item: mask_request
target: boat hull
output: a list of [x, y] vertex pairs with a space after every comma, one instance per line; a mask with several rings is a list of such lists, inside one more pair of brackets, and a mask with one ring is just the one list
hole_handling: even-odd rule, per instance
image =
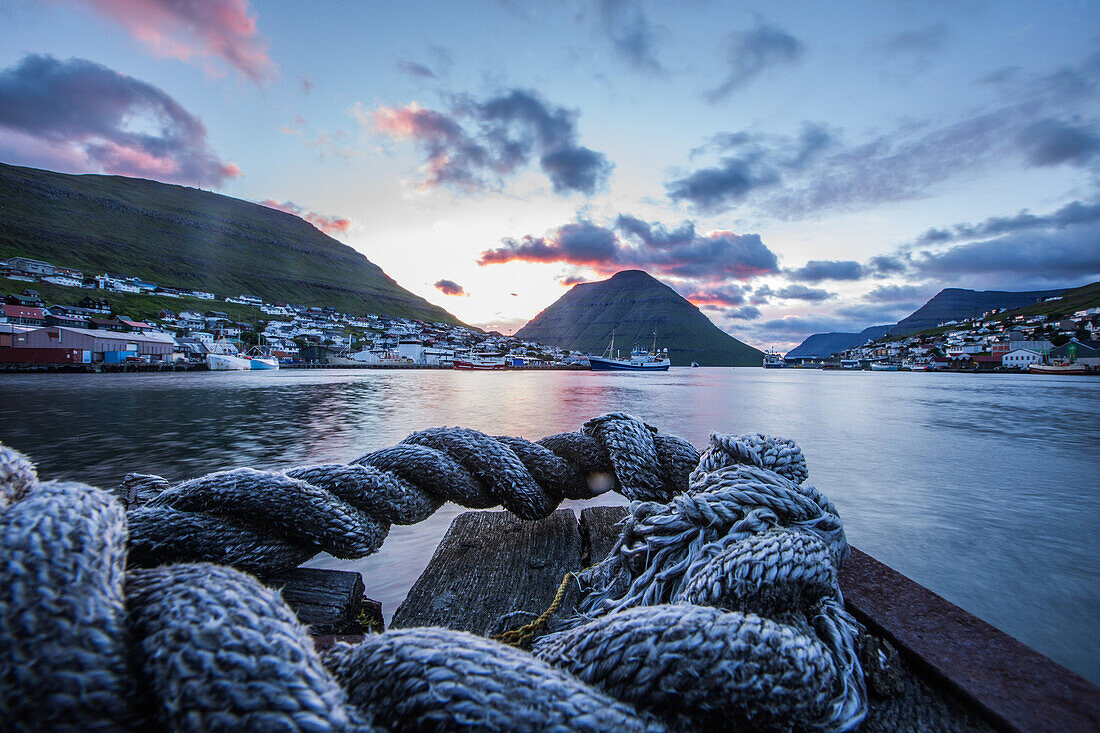
[[502, 361], [470, 361], [455, 359], [453, 362], [453, 368], [457, 370], [481, 370], [498, 371], [507, 369], [506, 364]]
[[279, 370], [279, 361], [273, 357], [258, 357], [254, 356], [249, 358], [251, 370]]
[[208, 368], [212, 371], [243, 371], [252, 369], [250, 360], [245, 358], [228, 354], [207, 354], [206, 361]]
[[885, 364], [873, 363], [869, 366], [871, 371], [890, 371], [894, 372], [899, 371], [899, 366], [895, 364]]
[[590, 357], [589, 360], [592, 370], [597, 371], [633, 371], [638, 372], [667, 371], [670, 366], [670, 361], [666, 360], [636, 363], [620, 360], [607, 359], [599, 357]]
[[1089, 374], [1089, 368], [1085, 365], [1076, 364], [1058, 365], [1043, 365], [1033, 364], [1029, 366], [1028, 372], [1036, 374], [1079, 375], [1085, 375]]

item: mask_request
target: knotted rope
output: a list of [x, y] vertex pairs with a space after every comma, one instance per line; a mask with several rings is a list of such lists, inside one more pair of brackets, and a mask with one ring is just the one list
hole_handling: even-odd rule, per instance
[[[843, 610], [835, 574], [848, 549], [835, 509], [818, 491], [801, 485], [806, 464], [794, 443], [758, 436], [715, 436], [702, 456], [682, 440], [660, 435], [639, 421], [618, 413], [587, 422], [581, 431], [530, 442], [458, 429], [430, 429], [348, 466], [314, 466], [276, 473], [237, 469], [171, 485], [156, 477], [129, 476], [122, 494], [149, 501], [127, 513], [114, 495], [79, 483], [39, 482], [30, 461], [0, 445], [0, 540], [8, 558], [0, 567], [0, 720], [15, 729], [132, 730], [447, 730], [471, 726], [493, 730], [601, 730], [732, 729], [743, 725], [847, 731], [860, 723], [865, 711], [862, 676], [853, 647], [858, 626]], [[369, 635], [357, 646], [340, 645], [323, 659], [279, 595], [240, 570], [192, 560], [216, 560], [263, 573], [286, 567], [323, 549], [357, 557], [379, 547], [389, 523], [420, 521], [448, 499], [471, 506], [503, 505], [523, 517], [545, 516], [565, 497], [587, 497], [610, 485], [634, 500], [619, 543], [608, 559], [585, 574], [586, 589], [577, 616], [562, 631], [537, 640], [533, 654], [465, 633], [441, 629], [409, 629]]]

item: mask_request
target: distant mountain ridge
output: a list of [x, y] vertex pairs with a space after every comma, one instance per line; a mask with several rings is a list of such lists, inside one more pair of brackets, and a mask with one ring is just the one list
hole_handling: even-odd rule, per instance
[[942, 290], [916, 311], [897, 323], [886, 326], [872, 326], [857, 334], [837, 332], [811, 335], [785, 355], [789, 357], [823, 357], [862, 345], [869, 339], [877, 339], [887, 335], [894, 336], [904, 336], [935, 327], [941, 323], [954, 320], [960, 321], [996, 308], [1013, 309], [1032, 305], [1044, 299], [1064, 294], [1071, 289], [1040, 291], [979, 291], [956, 288], [948, 288]]
[[22, 256], [83, 270], [86, 275], [107, 272], [138, 276], [164, 285], [214, 292], [222, 296], [249, 294], [271, 301], [331, 307], [356, 314], [373, 313], [455, 324], [461, 322], [449, 312], [404, 289], [358, 251], [326, 235], [299, 217], [257, 204], [201, 190], [140, 179], [98, 175], [72, 175], [0, 164], [0, 258]]
[[657, 348], [668, 348], [672, 365], [687, 366], [693, 361], [705, 366], [761, 366], [762, 352], [730, 336], [713, 324], [700, 310], [669, 287], [643, 271], [628, 270], [617, 273], [607, 280], [577, 285], [535, 317], [514, 335], [519, 338], [533, 340], [562, 348], [596, 354], [604, 353], [614, 335], [616, 349], [626, 354], [635, 345], [650, 348], [656, 331]]
[[979, 291], [956, 288], [948, 288], [942, 290], [915, 312], [900, 321], [890, 329], [890, 335], [904, 336], [924, 330], [952, 320], [963, 320], [997, 308], [1011, 309], [1031, 305], [1045, 298], [1061, 295], [1068, 289], [1017, 292], [1013, 291]]
[[802, 358], [815, 357], [827, 357], [833, 354], [863, 345], [869, 341], [886, 335], [892, 325], [871, 326], [858, 333], [838, 332], [824, 333], [811, 335], [798, 346], [787, 353], [785, 357], [798, 357]]

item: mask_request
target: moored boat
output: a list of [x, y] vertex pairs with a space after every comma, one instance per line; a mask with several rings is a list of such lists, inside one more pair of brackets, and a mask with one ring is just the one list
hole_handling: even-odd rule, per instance
[[215, 371], [242, 371], [252, 369], [250, 359], [239, 354], [234, 346], [222, 339], [216, 343], [205, 358], [208, 369]]
[[206, 355], [206, 363], [208, 368], [213, 371], [244, 371], [252, 368], [250, 359], [237, 355], [225, 353], [210, 353]]
[[1054, 364], [1031, 364], [1028, 369], [1029, 373], [1038, 374], [1077, 375], [1085, 375], [1090, 373], [1090, 368], [1086, 365], [1078, 363], [1056, 363]]
[[656, 336], [654, 336], [654, 348], [651, 352], [640, 348], [633, 348], [629, 358], [620, 358], [614, 355], [614, 333], [610, 343], [601, 357], [589, 356], [589, 362], [593, 371], [667, 371], [671, 364], [666, 347], [663, 351], [656, 348]]
[[779, 352], [772, 350], [764, 351], [763, 368], [768, 369], [786, 368], [788, 366], [783, 357]]
[[457, 370], [504, 370], [508, 367], [505, 361], [502, 357], [486, 357], [482, 356], [462, 357], [455, 357], [453, 360], [453, 368]]
[[869, 365], [870, 371], [899, 371], [899, 365], [890, 363], [878, 362], [873, 362]]

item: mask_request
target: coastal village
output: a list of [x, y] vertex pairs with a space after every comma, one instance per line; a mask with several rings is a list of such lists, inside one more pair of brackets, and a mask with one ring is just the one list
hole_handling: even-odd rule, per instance
[[[0, 325], [0, 364], [40, 365], [44, 368], [66, 365], [203, 368], [208, 354], [262, 353], [285, 366], [432, 367], [451, 368], [456, 359], [505, 365], [511, 368], [584, 368], [588, 355], [446, 323], [434, 323], [377, 314], [348, 314], [329, 307], [269, 302], [250, 294], [229, 295], [164, 286], [138, 277], [108, 273], [88, 277], [79, 270], [23, 257], [0, 260], [0, 275], [13, 286], [22, 285], [21, 291], [4, 295]], [[161, 308], [153, 319], [135, 320], [112, 309], [110, 293], [151, 296], [179, 301], [208, 303], [209, 308]], [[73, 289], [68, 304], [45, 302], [35, 287], [37, 283]], [[255, 317], [243, 321], [218, 308], [218, 301], [238, 306], [234, 312], [253, 312]], [[97, 291], [97, 295], [81, 294], [82, 290]]]
[[[784, 366], [883, 370], [1018, 371], [1042, 371], [1042, 367], [1066, 368], [1075, 364], [1078, 371], [1100, 370], [1100, 307], [1090, 307], [1062, 317], [1043, 315], [1011, 315], [1004, 309], [992, 309], [979, 316], [940, 323], [936, 328], [903, 337], [887, 336], [827, 357], [788, 357], [783, 360]], [[1043, 302], [1054, 305], [1062, 296], [1054, 296]]]
[[[269, 302], [250, 294], [223, 294], [166, 286], [134, 276], [110, 273], [87, 276], [79, 270], [24, 257], [0, 260], [0, 276], [22, 290], [4, 295], [0, 320], [0, 368], [163, 369], [207, 368], [212, 354], [230, 358], [244, 354], [286, 367], [350, 367], [461, 368], [472, 364], [484, 368], [589, 368], [594, 356], [458, 325], [375, 314], [350, 314], [331, 307]], [[1100, 308], [1091, 307], [1062, 316], [1011, 314], [1000, 308], [908, 336], [886, 336], [830, 356], [784, 357], [770, 353], [763, 362], [764, 367], [933, 371], [1019, 371], [1094, 372], [1100, 369]], [[177, 308], [158, 308], [154, 316], [139, 320], [114, 310], [109, 295], [144, 296], [182, 304]], [[68, 303], [47, 303], [36, 288], [44, 284], [74, 292]], [[235, 315], [218, 308], [219, 303], [230, 304]]]

